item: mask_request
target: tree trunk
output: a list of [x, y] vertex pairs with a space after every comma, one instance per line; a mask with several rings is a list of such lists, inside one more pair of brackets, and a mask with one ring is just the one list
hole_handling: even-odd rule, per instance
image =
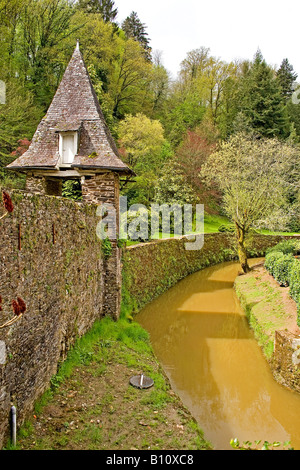
[[250, 268], [248, 264], [248, 261], [246, 249], [244, 244], [245, 242], [245, 230], [244, 230], [236, 223], [235, 222], [237, 238], [238, 250], [238, 255], [240, 263], [244, 273], [250, 272]]

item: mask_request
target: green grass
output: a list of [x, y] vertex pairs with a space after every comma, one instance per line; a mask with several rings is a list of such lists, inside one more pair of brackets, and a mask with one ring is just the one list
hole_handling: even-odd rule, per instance
[[[229, 219], [223, 216], [215, 215], [205, 214], [204, 219], [204, 233], [218, 233], [218, 230], [221, 225], [231, 227], [232, 223]], [[294, 232], [274, 231], [263, 229], [257, 231], [257, 233], [265, 235], [290, 236], [295, 235], [299, 235], [299, 233]], [[174, 236], [173, 234], [169, 235], [168, 233], [160, 232], [154, 235], [153, 239], [158, 239], [173, 238]], [[139, 241], [135, 241], [127, 240], [125, 245], [129, 246], [134, 245], [140, 243]]]
[[[186, 449], [207, 449], [213, 447], [204, 438], [200, 428], [171, 389], [170, 385], [153, 353], [148, 333], [137, 323], [122, 319], [116, 322], [108, 317], [96, 322], [90, 331], [80, 338], [71, 349], [65, 362], [61, 364], [57, 374], [52, 379], [52, 386], [36, 404], [34, 420], [25, 424], [21, 429], [18, 436], [18, 449], [48, 449], [75, 448], [88, 450], [114, 448], [126, 449], [131, 447], [161, 449], [166, 445]], [[124, 378], [141, 370], [154, 380], [154, 387], [142, 393], [129, 384], [124, 387]], [[172, 436], [167, 441], [164, 437], [167, 423], [172, 429]], [[49, 408], [59, 409], [61, 413], [49, 419]], [[186, 433], [179, 433], [176, 422], [185, 427]], [[64, 408], [61, 403], [68, 404], [68, 408]], [[40, 433], [41, 425], [44, 432]], [[191, 428], [188, 422], [193, 423]]]
[[282, 232], [278, 231], [278, 232], [263, 229], [258, 231], [258, 232], [262, 234], [268, 235], [291, 236], [296, 235], [300, 235], [299, 233], [293, 232]]

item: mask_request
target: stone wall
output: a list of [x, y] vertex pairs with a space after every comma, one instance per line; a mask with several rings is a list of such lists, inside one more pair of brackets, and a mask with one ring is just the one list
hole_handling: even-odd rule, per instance
[[[104, 214], [107, 220], [110, 218], [107, 235], [111, 248], [109, 256], [105, 261], [105, 292], [104, 307], [111, 316], [116, 318], [116, 313], [120, 311], [121, 295], [121, 252], [118, 246], [117, 241], [119, 230], [119, 210], [114, 211], [115, 219], [110, 215], [108, 216]], [[96, 174], [92, 176], [85, 176], [82, 185], [82, 196], [84, 201], [88, 203], [103, 204], [107, 204], [115, 208], [119, 208], [119, 177], [117, 173], [110, 172], [100, 174]]]
[[[163, 240], [127, 247], [123, 252], [122, 287], [122, 314], [137, 311], [147, 303], [186, 276], [211, 265], [230, 260], [237, 259], [234, 235], [223, 233], [210, 233], [205, 235], [203, 248], [199, 250], [186, 250], [187, 238], [182, 238]], [[264, 255], [267, 248], [274, 245], [285, 237], [254, 234], [248, 241], [247, 245], [249, 257], [260, 257]]]
[[285, 330], [275, 331], [274, 351], [271, 364], [275, 378], [284, 385], [300, 393], [300, 338], [291, 332]]
[[96, 206], [55, 197], [28, 194], [21, 191], [11, 193], [15, 211], [0, 221], [0, 294], [2, 298], [2, 311], [0, 311], [0, 326], [13, 316], [11, 301], [19, 296], [26, 302], [27, 310], [23, 317], [11, 326], [0, 329], [1, 358], [3, 362], [3, 344], [5, 348], [5, 361], [0, 364], [0, 447], [4, 436], [8, 429], [10, 407], [13, 403], [17, 408], [19, 424], [26, 418], [36, 400], [49, 385], [50, 380], [57, 370], [58, 363], [65, 358], [67, 351], [77, 337], [85, 333], [92, 325], [94, 321], [107, 313], [104, 306], [105, 290], [105, 262], [102, 253], [101, 242], [96, 235]]

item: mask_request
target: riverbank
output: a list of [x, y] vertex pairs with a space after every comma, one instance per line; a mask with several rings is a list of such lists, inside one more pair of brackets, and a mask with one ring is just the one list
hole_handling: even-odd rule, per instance
[[[300, 330], [297, 324], [297, 307], [296, 303], [289, 295], [289, 287], [284, 287], [280, 286], [271, 275], [267, 272], [262, 263], [253, 267], [251, 272], [237, 277], [234, 284], [235, 290], [243, 308], [245, 311], [250, 325], [254, 332], [255, 336], [265, 355], [272, 369], [275, 376], [276, 376], [274, 357], [276, 338], [277, 332], [284, 332], [285, 335], [289, 335], [297, 337], [300, 335]], [[275, 377], [280, 381], [280, 377]]]
[[[171, 389], [168, 381], [153, 353], [147, 332], [136, 323], [123, 320], [115, 322], [107, 318], [96, 323], [90, 332], [80, 339], [69, 353], [67, 360], [63, 363], [58, 373], [52, 380], [52, 386], [37, 403], [31, 419], [27, 421], [20, 431], [17, 440], [17, 449], [26, 450], [171, 450], [207, 450], [213, 448], [204, 438], [201, 429], [175, 393]], [[130, 377], [143, 373], [154, 380], [153, 388], [140, 390], [129, 385]]]

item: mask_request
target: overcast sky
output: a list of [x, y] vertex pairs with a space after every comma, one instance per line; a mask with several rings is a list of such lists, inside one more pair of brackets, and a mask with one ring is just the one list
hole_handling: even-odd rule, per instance
[[134, 10], [139, 18], [146, 26], [152, 49], [161, 51], [164, 66], [176, 77], [181, 62], [186, 56], [187, 52], [202, 46], [209, 48], [212, 55], [228, 62], [235, 59], [252, 59], [258, 47], [268, 64], [280, 67], [283, 58], [287, 58], [300, 78], [300, 0], [252, 0], [248, 2], [241, 0], [115, 0], [115, 5], [118, 9], [118, 16], [117, 20], [119, 24]]

